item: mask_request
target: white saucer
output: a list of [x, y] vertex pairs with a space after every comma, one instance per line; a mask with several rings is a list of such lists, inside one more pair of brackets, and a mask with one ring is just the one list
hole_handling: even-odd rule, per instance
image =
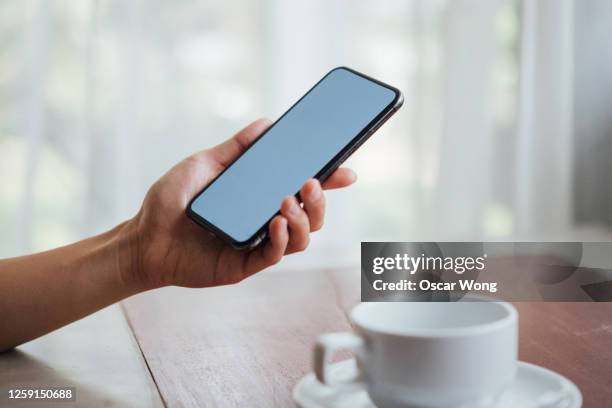
[[[516, 380], [512, 386], [505, 391], [494, 408], [580, 408], [582, 404], [582, 396], [576, 385], [566, 378], [555, 372], [529, 363], [519, 362]], [[303, 408], [375, 408], [366, 391], [357, 389], [339, 389], [326, 386], [320, 383], [315, 377], [314, 373], [309, 373], [298, 382], [294, 389], [293, 396], [297, 404]], [[328, 366], [329, 374], [337, 378], [351, 378], [356, 370], [355, 359], [348, 359]]]

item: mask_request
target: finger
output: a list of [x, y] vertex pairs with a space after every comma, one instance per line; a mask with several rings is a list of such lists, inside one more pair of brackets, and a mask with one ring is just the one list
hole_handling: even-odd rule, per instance
[[352, 184], [357, 180], [357, 176], [355, 172], [348, 168], [341, 167], [334, 171], [327, 180], [323, 183], [322, 187], [326, 190], [330, 189], [334, 189], [346, 187]]
[[266, 244], [250, 253], [246, 259], [247, 264], [245, 268], [246, 277], [275, 264], [281, 260], [286, 251], [289, 238], [288, 225], [287, 221], [284, 217], [279, 215], [273, 218], [270, 223], [268, 231], [269, 235], [269, 239]]
[[222, 166], [227, 166], [248, 148], [258, 136], [260, 136], [272, 123], [268, 118], [260, 118], [250, 124], [241, 130], [232, 137], [211, 149], [207, 150], [207, 153], [212, 155]]
[[304, 250], [309, 245], [309, 237], [310, 227], [308, 217], [305, 212], [300, 206], [298, 201], [293, 195], [284, 199], [281, 205], [281, 214], [286, 218], [287, 218], [289, 230], [289, 242], [287, 248], [287, 253], [291, 253]]
[[318, 231], [323, 226], [325, 211], [325, 198], [320, 184], [318, 180], [312, 179], [305, 183], [300, 192], [300, 196], [304, 204], [304, 209], [308, 215], [310, 228], [310, 232]]

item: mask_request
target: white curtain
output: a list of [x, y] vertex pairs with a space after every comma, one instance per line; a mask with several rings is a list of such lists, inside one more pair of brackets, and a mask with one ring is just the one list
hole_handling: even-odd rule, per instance
[[464, 0], [359, 1], [337, 0], [128, 1], [107, 0], [67, 1], [28, 0], [0, 5], [0, 256], [9, 256], [63, 244], [110, 227], [135, 213], [149, 185], [171, 165], [193, 151], [219, 142], [258, 116], [277, 117], [331, 67], [348, 65], [400, 87], [406, 95], [405, 107], [348, 162], [361, 176], [358, 185], [350, 190], [330, 193], [326, 228], [314, 237], [312, 250], [288, 262], [297, 266], [314, 263], [355, 262], [360, 240], [506, 239], [572, 230], [571, 210], [572, 96], [572, 1]]
[[573, 89], [574, 42], [573, 29], [574, 22], [573, 1], [569, 0], [524, 1], [522, 12], [523, 25], [521, 47], [521, 79], [517, 136], [517, 199], [516, 204], [517, 222], [516, 229], [519, 234], [530, 236], [561, 234], [566, 236], [572, 222], [572, 200], [574, 124]]

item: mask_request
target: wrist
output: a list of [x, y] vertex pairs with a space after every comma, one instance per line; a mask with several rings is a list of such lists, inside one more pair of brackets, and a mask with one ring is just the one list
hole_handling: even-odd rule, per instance
[[147, 279], [142, 264], [142, 258], [141, 239], [139, 231], [139, 214], [135, 217], [121, 224], [114, 229], [115, 234], [112, 243], [114, 250], [117, 274], [120, 284], [135, 294], [152, 288]]

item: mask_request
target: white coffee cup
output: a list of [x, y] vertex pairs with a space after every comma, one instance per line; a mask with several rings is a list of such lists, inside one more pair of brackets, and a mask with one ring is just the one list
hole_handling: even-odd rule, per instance
[[[463, 301], [450, 303], [418, 302], [363, 303], [352, 309], [351, 318], [356, 333], [328, 333], [319, 337], [314, 353], [314, 369], [319, 381], [330, 386], [361, 387], [366, 389], [372, 401], [379, 407], [458, 407], [465, 408], [493, 406], [500, 395], [513, 381], [517, 370], [518, 326], [518, 315], [515, 308], [509, 303], [488, 301]], [[352, 351], [355, 355], [359, 372], [356, 378], [340, 380], [329, 377], [326, 366], [335, 352], [343, 349]]]

